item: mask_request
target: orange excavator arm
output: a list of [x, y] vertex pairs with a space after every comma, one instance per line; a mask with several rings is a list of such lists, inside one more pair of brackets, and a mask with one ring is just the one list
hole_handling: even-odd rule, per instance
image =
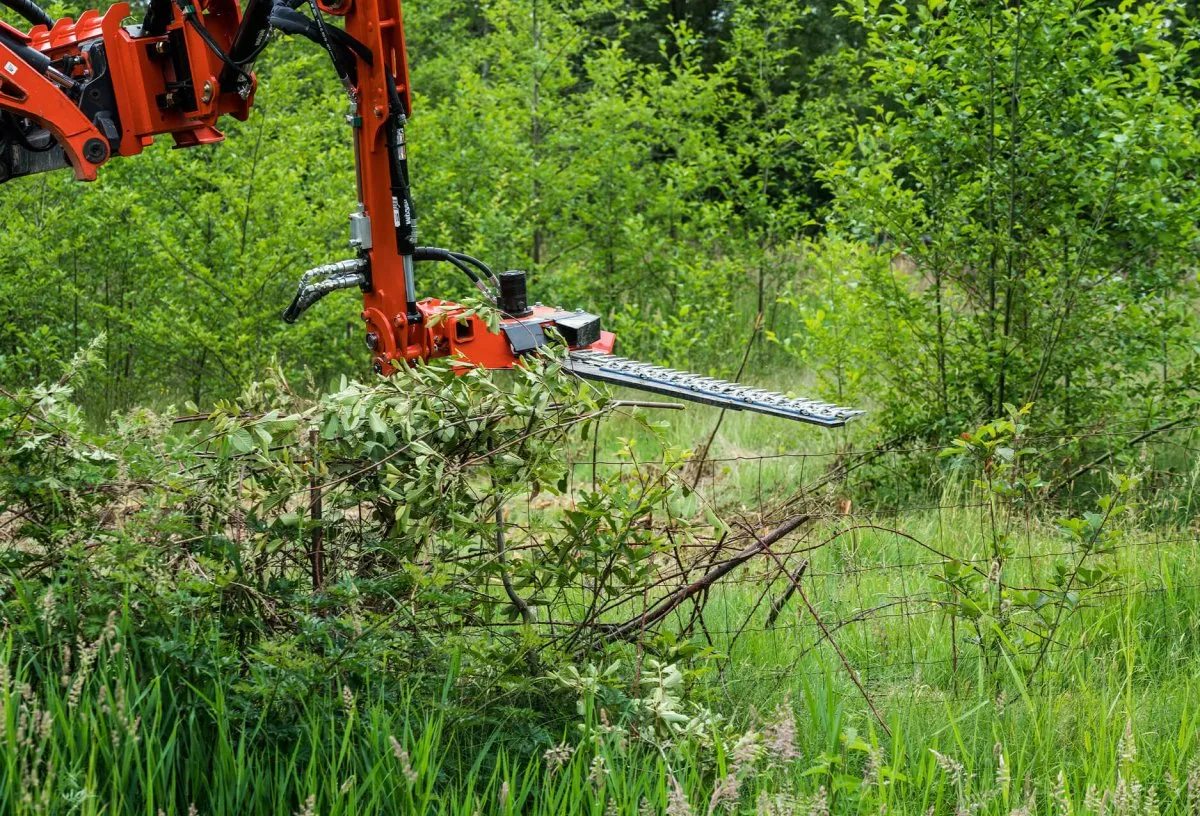
[[[235, 0], [151, 0], [141, 24], [128, 24], [129, 5], [119, 1], [102, 14], [89, 10], [76, 19], [51, 20], [32, 0], [0, 0], [34, 24], [27, 33], [0, 22], [0, 183], [17, 177], [69, 167], [81, 181], [95, 180], [98, 168], [115, 156], [136, 156], [158, 136], [170, 135], [179, 149], [215, 143], [225, 138], [216, 127], [221, 116], [247, 119], [257, 86], [252, 66], [275, 32], [307, 38], [326, 52], [347, 93], [357, 175], [358, 205], [350, 217], [350, 243], [355, 257], [308, 270], [283, 318], [290, 323], [329, 292], [353, 288], [361, 291], [363, 320], [374, 369], [384, 375], [409, 362], [449, 356], [465, 365], [507, 369], [552, 341], [568, 345], [567, 368], [584, 377], [733, 409], [748, 410], [829, 426], [841, 425], [859, 412], [612, 357], [614, 338], [593, 314], [528, 304], [524, 271], [493, 272], [486, 264], [463, 253], [418, 244], [416, 211], [409, 181], [406, 135], [412, 100], [400, 0], [247, 0], [244, 8]], [[449, 301], [417, 297], [417, 264], [447, 262], [465, 273], [502, 315], [498, 332], [473, 312]]]

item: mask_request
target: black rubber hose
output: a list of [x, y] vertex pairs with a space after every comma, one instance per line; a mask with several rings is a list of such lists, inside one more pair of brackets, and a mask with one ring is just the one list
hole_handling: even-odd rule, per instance
[[463, 272], [476, 284], [481, 283], [480, 278], [470, 267], [455, 257], [455, 253], [436, 247], [416, 247], [412, 257], [415, 262], [428, 261], [444, 261], [450, 263]]
[[[271, 25], [286, 33], [301, 35], [320, 45], [325, 46], [319, 25], [309, 17], [293, 9], [277, 4], [273, 9], [269, 18]], [[326, 26], [325, 31], [331, 43], [353, 52], [369, 65], [373, 64], [373, 55], [363, 43], [336, 26]], [[349, 55], [343, 53], [342, 56], [344, 60]]]
[[198, 20], [194, 13], [185, 13], [185, 19], [201, 37], [217, 57], [224, 63], [226, 67], [240, 76], [248, 83], [252, 81], [248, 73], [240, 66], [234, 63], [224, 51], [204, 24]]
[[[485, 281], [479, 277], [463, 259], [462, 254], [437, 247], [415, 247], [413, 261], [446, 261], [467, 275], [487, 298], [496, 303], [498, 295], [487, 283], [493, 282], [489, 273], [489, 281]], [[470, 258], [476, 263], [482, 266], [482, 262]]]
[[53, 19], [42, 9], [31, 0], [0, 0], [0, 3], [18, 13], [25, 19], [34, 25], [44, 25], [51, 28], [54, 23]]
[[[253, 63], [265, 48], [270, 38], [270, 24], [269, 19], [275, 0], [249, 0], [244, 5], [242, 18], [228, 52], [229, 59], [236, 65], [244, 67]], [[219, 77], [219, 85], [224, 90], [236, 90], [237, 71], [231, 66], [226, 65]]]
[[37, 72], [44, 75], [51, 66], [51, 59], [45, 54], [19, 41], [0, 30], [0, 41], [19, 58], [27, 63]]
[[455, 251], [450, 251], [450, 254], [457, 259], [476, 266], [489, 280], [494, 280], [495, 276], [490, 267], [483, 262], [467, 254]]

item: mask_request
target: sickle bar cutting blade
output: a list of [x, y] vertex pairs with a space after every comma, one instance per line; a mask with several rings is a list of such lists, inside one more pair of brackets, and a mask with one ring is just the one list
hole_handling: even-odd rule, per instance
[[576, 350], [569, 353], [566, 368], [583, 378], [733, 410], [744, 410], [829, 427], [840, 427], [865, 412], [815, 400], [789, 397], [785, 395], [714, 378], [657, 366], [591, 350]]

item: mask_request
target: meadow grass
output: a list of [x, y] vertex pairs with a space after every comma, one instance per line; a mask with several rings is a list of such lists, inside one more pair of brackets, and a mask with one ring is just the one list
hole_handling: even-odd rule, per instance
[[[482, 720], [463, 708], [454, 666], [436, 684], [403, 691], [407, 671], [352, 690], [334, 679], [304, 696], [285, 696], [250, 717], [236, 702], [247, 679], [231, 668], [202, 681], [155, 656], [137, 641], [134, 606], [118, 611], [96, 641], [76, 644], [73, 661], [7, 637], [0, 644], [0, 693], [6, 749], [0, 772], [0, 813], [160, 814], [671, 814], [1009, 814], [1200, 815], [1200, 541], [1191, 523], [1198, 468], [1193, 464], [1169, 490], [1148, 482], [1138, 508], [1115, 523], [1122, 535], [1104, 561], [1117, 579], [1066, 616], [1036, 675], [1027, 643], [999, 651], [945, 610], [946, 586], [938, 577], [948, 557], [989, 568], [997, 523], [970, 479], [939, 472], [926, 501], [900, 514], [823, 502], [823, 515], [777, 552], [790, 572], [807, 560], [801, 586], [768, 626], [769, 607], [791, 587], [776, 562], [758, 558], [713, 592], [689, 637], [701, 656], [690, 661], [677, 707], [695, 720], [686, 733], [668, 734], [598, 716], [594, 699], [546, 712], [537, 737], [506, 725], [503, 714]], [[869, 428], [826, 433], [752, 415], [728, 413], [713, 441], [713, 467], [698, 473], [700, 505], [750, 520], [820, 474], [848, 445], [869, 445]], [[629, 438], [652, 459], [662, 442], [693, 448], [708, 438], [719, 412], [693, 407], [684, 412], [648, 411], [606, 419], [595, 445], [596, 458], [609, 463]], [[1006, 583], [1039, 587], [1073, 549], [1052, 515], [1012, 514]], [[630, 695], [654, 695], [650, 659], [666, 660], [661, 644], [594, 655], [601, 671], [609, 660], [647, 661]], [[575, 490], [588, 488], [591, 448], [573, 449]], [[659, 436], [645, 424], [664, 417], [671, 423]], [[670, 624], [682, 630], [690, 610], [684, 606]], [[54, 612], [30, 606], [24, 612], [31, 620]], [[496, 710], [508, 704], [497, 689]], [[53, 666], [74, 666], [64, 677]]]
[[[948, 617], [913, 600], [894, 615], [868, 616], [837, 630], [836, 640], [891, 733], [885, 733], [838, 655], [824, 642], [804, 604], [793, 597], [774, 628], [765, 626], [768, 603], [788, 586], [763, 563], [713, 597], [703, 615], [714, 652], [709, 669], [693, 673], [689, 696], [718, 717], [686, 738], [667, 740], [617, 731], [578, 743], [580, 721], [558, 720], [550, 734], [570, 746], [545, 754], [512, 745], [508, 735], [456, 719], [455, 678], [448, 676], [439, 696], [400, 696], [377, 689], [331, 689], [322, 698], [288, 700], [296, 717], [284, 730], [264, 720], [247, 723], [228, 707], [227, 688], [189, 686], [169, 671], [148, 674], [118, 615], [70, 677], [56, 677], [36, 655], [15, 656], [11, 640], [2, 647], [0, 665], [15, 667], [0, 680], [7, 750], [0, 790], [0, 813], [315, 813], [561, 814], [754, 812], [761, 813], [1166, 813], [1195, 815], [1200, 807], [1197, 718], [1200, 714], [1200, 550], [1194, 537], [1141, 530], [1133, 518], [1113, 559], [1123, 575], [1120, 589], [1094, 599], [1064, 626], [1044, 672], [1029, 682], [1005, 660], [996, 672], [961, 630], [953, 641]], [[936, 584], [927, 566], [891, 567], [918, 563], [928, 550], [886, 529], [854, 529], [812, 554], [804, 585], [813, 609], [830, 626], [884, 599], [916, 598]], [[892, 523], [914, 538], [967, 559], [988, 543], [976, 509], [957, 509], [909, 513]], [[1038, 522], [1027, 532], [1028, 562], [1012, 569], [1044, 570], [1063, 543], [1052, 524]], [[849, 518], [827, 520], [811, 535], [827, 537], [855, 525]], [[754, 735], [753, 752], [738, 759], [746, 735]]]

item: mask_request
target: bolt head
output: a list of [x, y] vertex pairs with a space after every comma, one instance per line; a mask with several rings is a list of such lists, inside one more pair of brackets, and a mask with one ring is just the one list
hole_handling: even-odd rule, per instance
[[379, 344], [379, 336], [373, 332], [368, 332], [365, 339], [368, 349], [372, 351], [377, 351]]
[[93, 138], [86, 141], [83, 150], [84, 158], [89, 162], [93, 164], [99, 164], [107, 159], [109, 152], [107, 144], [100, 139]]
[[207, 104], [211, 102], [215, 93], [214, 83], [210, 80], [204, 82], [201, 99], [202, 103]]

